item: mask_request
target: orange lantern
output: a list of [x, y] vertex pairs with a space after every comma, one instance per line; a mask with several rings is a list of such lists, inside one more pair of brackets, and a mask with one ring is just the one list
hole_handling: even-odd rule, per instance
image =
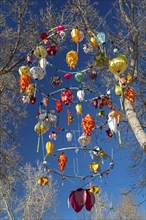
[[108, 115], [109, 117], [117, 119], [116, 120], [117, 124], [119, 124], [121, 120], [122, 116], [122, 112], [119, 110], [114, 110], [110, 111], [110, 113]]
[[54, 144], [53, 143], [49, 141], [49, 142], [46, 143], [46, 150], [47, 154], [51, 154], [54, 148]]
[[107, 106], [111, 108], [113, 107], [113, 104], [110, 99], [106, 96], [102, 97], [102, 102], [104, 106]]
[[124, 95], [126, 99], [127, 99], [132, 103], [134, 103], [135, 99], [135, 94], [136, 96], [134, 89], [130, 87], [128, 88], [124, 91]]
[[27, 87], [30, 85], [30, 76], [28, 75], [21, 75], [20, 78], [20, 82], [19, 80], [20, 84], [20, 87], [21, 91], [24, 91], [22, 92], [26, 91]]
[[80, 39], [80, 33], [79, 29], [75, 28], [71, 31], [71, 33], [72, 41], [76, 43], [78, 43]]
[[88, 136], [92, 135], [91, 134], [92, 129], [95, 127], [95, 121], [93, 117], [89, 114], [87, 114], [82, 120], [82, 126], [84, 130], [86, 135]]
[[64, 171], [66, 164], [68, 160], [67, 156], [62, 152], [63, 153], [59, 156], [58, 157], [58, 164], [61, 171]]

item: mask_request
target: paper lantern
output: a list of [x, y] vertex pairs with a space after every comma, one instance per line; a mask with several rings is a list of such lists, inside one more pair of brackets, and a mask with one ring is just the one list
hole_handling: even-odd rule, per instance
[[69, 208], [71, 202], [72, 208], [73, 208], [76, 213], [77, 211], [77, 213], [81, 211], [84, 206], [86, 207], [87, 211], [91, 211], [91, 210], [95, 203], [95, 198], [94, 194], [89, 191], [88, 189], [86, 190], [85, 190], [81, 188], [77, 189], [76, 191], [72, 191], [68, 199], [68, 206]]
[[47, 33], [43, 32], [40, 36], [41, 39], [43, 40], [44, 44], [48, 44], [49, 40], [47, 39], [48, 35]]
[[122, 79], [124, 79], [124, 83], [127, 85], [131, 83], [132, 83], [132, 76], [129, 74]]
[[125, 60], [122, 58], [118, 57], [113, 59], [109, 62], [109, 68], [110, 72], [111, 72], [116, 75], [120, 75], [120, 74], [124, 73], [125, 69], [126, 71], [127, 64]]
[[99, 108], [102, 109], [103, 105], [103, 99], [101, 97], [97, 97], [99, 98], [96, 98], [91, 102], [92, 104], [95, 108]]
[[42, 177], [38, 179], [38, 184], [42, 186], [43, 186], [47, 185], [49, 181], [47, 177]]
[[32, 55], [28, 55], [26, 58], [27, 65], [28, 64], [32, 64], [33, 60], [33, 59]]
[[42, 101], [43, 104], [46, 108], [48, 105], [49, 100], [48, 97], [44, 97]]
[[39, 61], [40, 67], [45, 70], [46, 66], [47, 66], [47, 62], [46, 58], [41, 58]]
[[90, 192], [94, 194], [98, 194], [100, 190], [101, 189], [97, 186], [90, 186], [89, 189]]
[[67, 141], [70, 142], [72, 141], [72, 137], [73, 137], [72, 133], [68, 132], [66, 135]]
[[30, 102], [31, 104], [35, 104], [36, 102], [36, 97], [32, 96], [30, 98]]
[[27, 96], [22, 96], [22, 101], [25, 105], [25, 103], [29, 103], [30, 102], [30, 98]]
[[80, 39], [80, 33], [79, 29], [75, 28], [71, 31], [71, 33], [72, 41], [76, 43], [78, 43]]
[[104, 106], [107, 106], [111, 108], [113, 107], [113, 103], [110, 101], [109, 97], [105, 96], [102, 97], [102, 102]]
[[91, 171], [95, 173], [97, 173], [100, 168], [100, 164], [95, 163], [97, 162], [91, 162], [93, 163], [88, 165]]
[[30, 84], [30, 76], [28, 75], [21, 75], [20, 78], [19, 82], [20, 84], [20, 90], [24, 92], [25, 90], [26, 92], [26, 90]]
[[21, 77], [21, 75], [29, 75], [30, 77], [30, 67], [26, 66], [21, 66], [18, 71]]
[[80, 43], [84, 38], [84, 32], [80, 30], [79, 41]]
[[72, 50], [70, 51], [66, 54], [66, 61], [70, 68], [75, 68], [76, 65], [78, 61], [78, 53], [75, 51]]
[[38, 134], [42, 134], [46, 133], [47, 130], [46, 129], [44, 125], [40, 123], [37, 123], [34, 128], [34, 131], [38, 133]]
[[105, 34], [103, 32], [99, 32], [97, 35], [97, 37], [98, 43], [103, 44], [105, 43]]
[[54, 132], [50, 132], [49, 137], [49, 139], [54, 140], [58, 139], [57, 138], [57, 133], [53, 131]]
[[79, 100], [80, 101], [84, 101], [84, 98], [85, 94], [84, 90], [80, 90], [78, 91], [77, 92], [77, 97]]
[[62, 78], [58, 75], [56, 74], [52, 76], [51, 79], [51, 85], [54, 87], [60, 87], [62, 84]]
[[67, 105], [72, 103], [73, 99], [73, 95], [71, 91], [69, 90], [71, 89], [66, 89], [62, 92], [61, 97], [61, 99], [64, 104]]
[[83, 73], [79, 72], [81, 73], [76, 73], [75, 75], [75, 79], [79, 82], [81, 83], [84, 79], [84, 77], [85, 77]]
[[91, 80], [95, 80], [97, 77], [97, 72], [94, 70], [92, 70], [88, 75]]
[[44, 69], [38, 66], [35, 66], [31, 68], [30, 71], [31, 77], [36, 80], [40, 80], [44, 78], [46, 73], [45, 73]]
[[83, 45], [83, 50], [86, 54], [92, 52], [93, 52], [93, 48], [91, 43], [88, 43]]
[[63, 172], [65, 168], [66, 164], [68, 160], [67, 156], [62, 152], [63, 153], [59, 156], [58, 157], [58, 164], [61, 171]]
[[110, 134], [114, 134], [117, 133], [117, 122], [115, 117], [111, 118], [110, 116], [108, 119], [108, 125], [110, 130], [107, 131], [107, 133], [109, 137], [113, 135]]
[[89, 136], [91, 135], [92, 130], [95, 126], [95, 121], [93, 117], [89, 114], [87, 114], [82, 120], [82, 126], [86, 135]]
[[115, 118], [118, 125], [120, 123], [122, 116], [122, 112], [119, 110], [113, 110], [109, 112], [111, 113], [108, 114], [108, 117], [113, 118]]
[[62, 105], [62, 101], [58, 100], [57, 100], [55, 104], [55, 107], [57, 112], [61, 112], [63, 107]]
[[102, 154], [102, 157], [105, 157], [105, 152], [102, 150], [97, 146], [95, 147], [94, 148], [94, 149], [89, 151], [90, 156], [92, 159], [93, 160], [97, 162], [98, 163], [100, 163], [101, 157]]
[[129, 87], [124, 91], [124, 95], [126, 99], [127, 99], [132, 103], [134, 103], [135, 99], [135, 94], [136, 96], [134, 89], [130, 87]]
[[56, 27], [56, 31], [59, 32], [64, 30], [66, 28], [62, 25], [60, 25]]
[[39, 46], [37, 46], [33, 53], [34, 55], [35, 56], [40, 59], [43, 58], [45, 58], [47, 55], [47, 51], [45, 47], [41, 45]]
[[29, 84], [29, 85], [26, 89], [26, 91], [25, 91], [28, 96], [31, 97], [33, 94], [35, 90], [35, 86], [33, 84]]
[[49, 46], [47, 47], [47, 51], [48, 55], [56, 55], [57, 49], [56, 51], [56, 46], [54, 44], [53, 46]]
[[103, 111], [99, 111], [98, 114], [98, 116], [102, 118], [103, 117], [105, 116], [105, 112]]
[[70, 79], [72, 75], [70, 73], [66, 73], [64, 76], [65, 79], [69, 80]]
[[88, 145], [91, 141], [91, 140], [90, 136], [87, 136], [87, 135], [83, 133], [78, 139], [78, 141], [80, 144], [80, 145], [84, 147]]
[[76, 108], [76, 111], [78, 115], [82, 114], [82, 105], [81, 104], [77, 104], [75, 108]]
[[47, 154], [51, 154], [54, 148], [54, 144], [53, 143], [49, 141], [49, 142], [46, 143], [46, 150]]
[[122, 93], [122, 86], [118, 83], [116, 83], [115, 86], [115, 91], [116, 95], [119, 95], [119, 97]]
[[95, 49], [96, 48], [98, 44], [97, 39], [96, 37], [91, 37], [90, 40], [90, 42], [93, 48]]

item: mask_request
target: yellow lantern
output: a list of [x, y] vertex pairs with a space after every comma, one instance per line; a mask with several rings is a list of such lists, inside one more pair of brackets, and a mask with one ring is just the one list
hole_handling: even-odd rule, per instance
[[38, 179], [38, 184], [43, 186], [48, 184], [49, 181], [47, 177], [42, 177]]
[[115, 86], [115, 93], [120, 96], [122, 93], [122, 86], [118, 83], [116, 83]]
[[96, 48], [98, 44], [97, 39], [96, 37], [91, 37], [90, 40], [90, 42], [93, 48], [95, 49]]
[[51, 154], [54, 148], [54, 144], [51, 142], [47, 142], [46, 145], [46, 150], [47, 154]]
[[70, 68], [75, 68], [76, 65], [78, 61], [78, 53], [75, 51], [72, 50], [70, 51], [66, 54], [66, 61], [68, 64]]
[[94, 194], [98, 194], [100, 190], [101, 189], [97, 186], [90, 186], [89, 189], [90, 192]]
[[37, 58], [42, 59], [40, 58], [45, 58], [47, 55], [47, 50], [44, 46], [41, 45], [37, 47], [36, 48], [34, 51], [34, 54]]
[[80, 33], [79, 29], [75, 28], [71, 31], [71, 33], [72, 41], [76, 43], [78, 43], [80, 39]]
[[124, 73], [125, 69], [126, 71], [127, 64], [126, 60], [120, 57], [119, 57], [112, 59], [109, 63], [109, 68], [110, 72], [111, 72], [116, 75], [120, 75], [120, 74]]
[[30, 73], [29, 70], [30, 72], [30, 67], [26, 66], [21, 66], [18, 71], [20, 75], [29, 75], [30, 77]]
[[127, 85], [131, 83], [132, 83], [132, 76], [129, 74], [122, 79], [124, 79], [124, 83]]
[[79, 116], [82, 112], [82, 105], [81, 104], [77, 104], [75, 108], [76, 108], [76, 111]]
[[38, 134], [42, 134], [46, 133], [47, 130], [46, 129], [44, 125], [39, 123], [37, 123], [34, 128], [34, 131], [38, 133]]
[[92, 172], [97, 173], [100, 168], [100, 165], [95, 162], [91, 162], [93, 163], [88, 165]]

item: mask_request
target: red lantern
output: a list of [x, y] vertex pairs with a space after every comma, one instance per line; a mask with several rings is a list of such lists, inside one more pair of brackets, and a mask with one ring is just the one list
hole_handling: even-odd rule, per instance
[[20, 88], [23, 92], [26, 91], [27, 88], [30, 84], [30, 76], [26, 75], [21, 75], [20, 78]]
[[58, 158], [58, 164], [61, 171], [64, 171], [66, 164], [68, 160], [67, 156], [62, 152], [62, 153]]
[[56, 46], [54, 44], [53, 46], [49, 46], [47, 47], [47, 51], [48, 55], [55, 55], [56, 53]]
[[62, 92], [61, 97], [61, 99], [64, 104], [67, 105], [72, 103], [73, 99], [73, 95], [71, 91], [69, 90], [71, 89], [66, 89]]
[[135, 99], [135, 94], [136, 96], [134, 89], [130, 87], [128, 88], [124, 91], [124, 95], [126, 99], [127, 99], [132, 103], [134, 103]]
[[49, 40], [47, 38], [48, 36], [49, 35], [43, 32], [40, 36], [41, 39], [43, 40], [44, 44], [48, 44]]
[[71, 74], [70, 73], [66, 73], [64, 76], [65, 79], [69, 80], [71, 78]]
[[86, 135], [88, 136], [92, 135], [91, 134], [92, 129], [95, 127], [95, 121], [93, 117], [89, 114], [87, 114], [82, 120], [82, 126], [84, 130]]
[[57, 32], [63, 31], [65, 28], [63, 25], [58, 25], [60, 26], [56, 27]]
[[59, 100], [57, 100], [55, 106], [57, 112], [61, 112], [63, 107], [62, 104], [63, 103]]

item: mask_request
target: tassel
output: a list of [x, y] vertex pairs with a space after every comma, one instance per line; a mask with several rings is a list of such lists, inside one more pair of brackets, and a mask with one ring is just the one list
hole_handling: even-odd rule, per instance
[[40, 135], [39, 133], [38, 138], [37, 151], [36, 150], [37, 154], [39, 152], [40, 142]]

